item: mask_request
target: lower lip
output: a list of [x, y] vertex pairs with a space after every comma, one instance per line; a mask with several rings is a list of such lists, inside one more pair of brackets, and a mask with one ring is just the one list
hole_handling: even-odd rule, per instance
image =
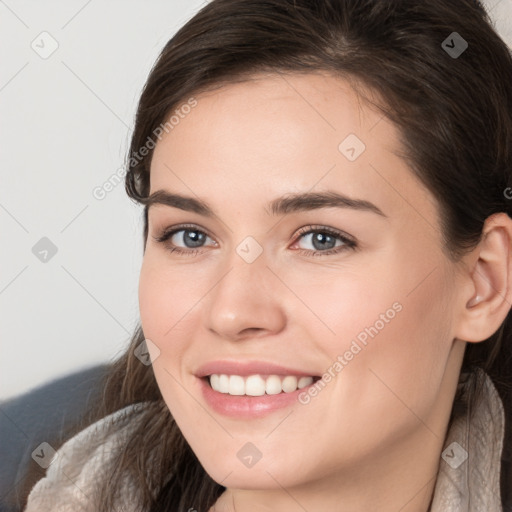
[[244, 395], [238, 396], [218, 392], [212, 389], [207, 379], [199, 378], [202, 394], [209, 406], [215, 411], [226, 416], [242, 418], [255, 418], [262, 417], [275, 411], [288, 407], [297, 402], [299, 394], [305, 391], [307, 392], [308, 386], [289, 393], [282, 392], [274, 395], [250, 396]]

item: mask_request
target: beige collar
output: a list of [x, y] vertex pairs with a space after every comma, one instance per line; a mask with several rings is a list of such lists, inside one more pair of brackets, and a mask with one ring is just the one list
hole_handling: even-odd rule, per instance
[[491, 379], [482, 369], [478, 368], [472, 373], [461, 373], [458, 388], [463, 390], [462, 399], [465, 403], [474, 392], [476, 386], [483, 384], [483, 390], [477, 400], [472, 417], [469, 410], [461, 417], [457, 418], [449, 428], [445, 441], [430, 512], [502, 512], [500, 487], [501, 457], [504, 442], [505, 418], [503, 404]]
[[[467, 414], [453, 422], [448, 431], [444, 446], [430, 512], [503, 512], [500, 499], [500, 478], [501, 456], [504, 439], [504, 409], [500, 398], [490, 378], [478, 368], [474, 374], [461, 374], [459, 386], [464, 390], [463, 399], [467, 400], [473, 389], [472, 384], [484, 383], [483, 391], [477, 403], [472, 418]], [[30, 494], [25, 512], [66, 512], [79, 509], [84, 512], [94, 512], [97, 508], [94, 501], [97, 486], [110, 455], [130, 432], [135, 419], [146, 403], [140, 403], [126, 407], [91, 425], [66, 442], [58, 451], [58, 457], [49, 467], [46, 477], [37, 482]], [[126, 478], [122, 492], [123, 511], [139, 510], [137, 488]]]

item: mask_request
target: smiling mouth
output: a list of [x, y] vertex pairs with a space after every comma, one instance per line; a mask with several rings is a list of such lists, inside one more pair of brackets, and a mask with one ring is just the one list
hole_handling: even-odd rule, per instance
[[246, 376], [221, 374], [214, 374], [204, 377], [204, 379], [214, 391], [227, 395], [238, 396], [254, 396], [275, 395], [283, 393], [292, 393], [298, 390], [309, 386], [319, 380], [319, 376], [268, 375], [262, 375], [258, 374]]

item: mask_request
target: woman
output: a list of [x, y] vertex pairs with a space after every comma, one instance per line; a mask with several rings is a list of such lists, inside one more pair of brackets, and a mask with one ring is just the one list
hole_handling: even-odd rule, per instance
[[510, 461], [511, 304], [512, 66], [510, 51], [493, 29], [481, 4], [471, 0], [433, 1], [373, 0], [212, 0], [169, 41], [152, 70], [140, 100], [127, 164], [126, 189], [131, 198], [144, 205], [144, 254], [139, 291], [141, 323], [125, 355], [112, 365], [103, 403], [89, 418], [98, 421], [64, 443], [45, 477], [32, 489], [26, 510], [273, 511], [500, 511], [512, 508]]

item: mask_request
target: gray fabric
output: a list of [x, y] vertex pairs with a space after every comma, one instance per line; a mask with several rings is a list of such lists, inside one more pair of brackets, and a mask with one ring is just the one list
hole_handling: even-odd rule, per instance
[[[461, 417], [452, 424], [446, 436], [443, 452], [450, 452], [440, 462], [431, 512], [503, 512], [500, 500], [500, 458], [503, 446], [505, 418], [503, 404], [490, 378], [479, 369], [476, 373], [461, 375], [461, 385], [465, 387], [475, 379], [484, 382], [483, 392], [476, 404], [474, 416]], [[107, 471], [113, 455], [125, 444], [131, 430], [136, 426], [149, 402], [142, 402], [122, 409], [100, 420], [82, 431], [64, 444], [48, 470], [46, 477], [39, 481], [31, 491], [25, 512], [94, 512], [98, 509], [95, 503], [98, 486]], [[126, 512], [140, 512], [137, 483], [127, 474], [120, 495], [119, 510]], [[469, 455], [466, 459], [459, 458], [462, 449]]]
[[0, 512], [16, 512], [20, 509], [7, 505], [15, 500], [16, 491], [24, 476], [29, 465], [35, 463], [31, 456], [34, 449], [43, 442], [62, 442], [62, 436], [65, 429], [79, 420], [90, 401], [98, 398], [100, 380], [105, 373], [108, 365], [98, 365], [52, 381], [19, 396], [0, 402]]
[[458, 388], [464, 390], [464, 401], [468, 401], [474, 379], [478, 385], [484, 385], [483, 392], [476, 404], [474, 416], [470, 419], [469, 408], [466, 415], [457, 419], [452, 425], [447, 434], [444, 445], [444, 457], [441, 461], [432, 504], [432, 512], [454, 511], [475, 512], [483, 511], [492, 512], [503, 512], [500, 487], [500, 473], [505, 431], [505, 414], [502, 401], [491, 380], [482, 369], [477, 368], [474, 374], [461, 374]]

